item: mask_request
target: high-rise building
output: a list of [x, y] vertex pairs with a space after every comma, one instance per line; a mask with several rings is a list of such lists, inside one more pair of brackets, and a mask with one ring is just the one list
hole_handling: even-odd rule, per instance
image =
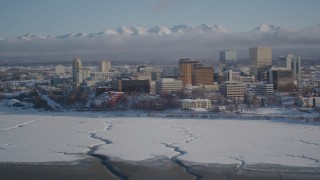
[[267, 71], [272, 65], [272, 49], [269, 47], [253, 47], [249, 49], [249, 56], [251, 64], [250, 69], [251, 75], [253, 75], [255, 76], [257, 80], [261, 81], [263, 77], [263, 73]]
[[214, 70], [212, 66], [206, 66], [198, 65], [194, 65], [193, 68], [193, 85], [213, 85], [214, 79]]
[[300, 83], [301, 66], [301, 60], [300, 56], [292, 56], [291, 59], [291, 70], [293, 70], [293, 74], [294, 78], [297, 83]]
[[278, 61], [277, 62], [277, 67], [282, 67], [290, 69], [293, 71], [294, 81], [295, 79], [295, 84], [299, 83], [300, 82], [301, 62], [301, 58], [299, 56], [295, 56], [291, 54], [290, 54], [285, 57], [283, 56], [279, 57]]
[[280, 92], [293, 92], [294, 90], [294, 82], [293, 71], [287, 68], [271, 68], [268, 72], [269, 83], [272, 83], [274, 86], [274, 90]]
[[82, 63], [80, 59], [75, 59], [73, 62], [72, 67], [73, 77], [73, 81], [74, 85], [75, 85], [79, 86], [83, 81], [83, 74], [82, 67]]
[[191, 85], [194, 83], [192, 82], [193, 76], [193, 66], [194, 64], [198, 64], [199, 62], [195, 60], [185, 59], [180, 59], [179, 63], [179, 67], [180, 75], [182, 76], [182, 80], [183, 86], [187, 85]]
[[110, 61], [105, 60], [100, 62], [100, 68], [99, 66], [100, 72], [108, 72], [110, 70], [111, 66], [111, 65]]
[[220, 54], [220, 72], [223, 72], [227, 67], [227, 69], [231, 67], [231, 66], [235, 66], [237, 61], [237, 53], [236, 51], [228, 50], [222, 50], [224, 51], [220, 51], [219, 56]]

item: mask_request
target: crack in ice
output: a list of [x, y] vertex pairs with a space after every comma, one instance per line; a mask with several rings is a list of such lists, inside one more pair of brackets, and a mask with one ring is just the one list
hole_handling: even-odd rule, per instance
[[235, 160], [236, 160], [240, 162], [237, 166], [235, 170], [235, 173], [238, 173], [240, 169], [242, 169], [246, 164], [247, 163], [243, 160], [235, 157], [228, 157]]
[[183, 129], [179, 129], [176, 131], [182, 131], [184, 135], [187, 135], [188, 139], [184, 140], [183, 144], [184, 143], [188, 143], [193, 140], [196, 139], [197, 139], [197, 137], [187, 131], [188, 130]]
[[3, 129], [0, 130], [0, 132], [8, 131], [11, 130], [23, 127], [29, 124], [35, 123], [36, 122], [40, 120], [41, 119], [38, 119], [30, 121], [20, 124], [18, 124], [15, 126]]
[[314, 145], [319, 146], [320, 146], [320, 144], [306, 141], [302, 140], [300, 140], [298, 141], [306, 144]]
[[164, 145], [167, 147], [168, 147], [174, 150], [174, 151], [178, 153], [178, 155], [176, 155], [171, 158], [171, 161], [175, 162], [175, 163], [181, 167], [188, 173], [196, 178], [197, 180], [202, 179], [202, 176], [191, 171], [191, 167], [187, 165], [181, 160], [180, 161], [179, 156], [181, 156], [187, 153], [186, 152], [186, 151], [181, 150], [180, 148], [171, 144], [165, 143], [161, 143]]
[[105, 145], [112, 144], [112, 141], [109, 139], [97, 136], [96, 132], [102, 132], [107, 131], [112, 129], [113, 124], [111, 123], [108, 124], [105, 122], [106, 127], [102, 130], [98, 130], [91, 132], [83, 132], [77, 131], [75, 132], [82, 133], [88, 133], [91, 138], [96, 139], [102, 141], [102, 143], [90, 146], [88, 146], [89, 150], [86, 154], [90, 156], [94, 157], [100, 160], [101, 164], [120, 180], [124, 180], [128, 179], [128, 176], [122, 173], [117, 167], [113, 166], [111, 162], [109, 157], [105, 155], [97, 154], [96, 152], [99, 148], [100, 146]]
[[286, 154], [287, 156], [292, 157], [305, 159], [310, 160], [314, 162], [319, 165], [320, 165], [320, 159], [316, 159], [314, 158], [308, 157], [302, 154], [300, 155], [296, 155]]

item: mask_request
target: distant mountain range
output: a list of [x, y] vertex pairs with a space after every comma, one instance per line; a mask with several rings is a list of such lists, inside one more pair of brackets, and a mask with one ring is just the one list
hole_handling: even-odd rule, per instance
[[[91, 33], [87, 34], [79, 32], [75, 33], [70, 33], [56, 36], [46, 35], [37, 35], [32, 33], [28, 33], [24, 35], [16, 37], [21, 40], [46, 39], [63, 39], [86, 38], [99, 38], [109, 36], [122, 35], [126, 36], [130, 36], [134, 35], [136, 36], [151, 35], [157, 35], [162, 36], [175, 34], [198, 33], [235, 33], [220, 25], [214, 24], [203, 24], [194, 27], [189, 25], [182, 24], [171, 27], [155, 26], [148, 28], [137, 26], [124, 26], [114, 29], [108, 28], [100, 32], [96, 33]], [[311, 26], [306, 28], [298, 29], [286, 29], [279, 26], [268, 24], [264, 24], [258, 27], [257, 27], [252, 30], [246, 33], [276, 33], [280, 31], [283, 32], [290, 31], [288, 32], [297, 31], [312, 31], [316, 29], [319, 31], [320, 25]], [[9, 38], [2, 38], [0, 41], [5, 40]]]
[[182, 24], [170, 27], [160, 26], [155, 26], [148, 28], [137, 26], [124, 26], [113, 29], [108, 28], [100, 32], [90, 33], [77, 32], [64, 34], [56, 36], [50, 35], [39, 35], [30, 33], [17, 37], [12, 37], [0, 38], [0, 61], [7, 60], [13, 57], [18, 57], [15, 59], [28, 59], [32, 60], [36, 58], [43, 60], [48, 59], [71, 59], [74, 57], [78, 57], [86, 59], [102, 59], [109, 58], [113, 60], [172, 59], [187, 58], [197, 58], [209, 60], [215, 60], [219, 59], [219, 51], [226, 49], [237, 50], [239, 58], [248, 59], [248, 51], [249, 47], [260, 46], [268, 46], [272, 48], [273, 56], [283, 56], [289, 54], [293, 54], [305, 57], [316, 58], [320, 58], [320, 24], [315, 25], [303, 28], [287, 28], [269, 24], [264, 24], [248, 31], [240, 32], [236, 32], [216, 24], [203, 24], [196, 26]]

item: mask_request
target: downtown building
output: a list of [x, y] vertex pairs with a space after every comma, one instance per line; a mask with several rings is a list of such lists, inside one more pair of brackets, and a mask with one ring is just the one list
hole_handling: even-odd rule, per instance
[[156, 94], [159, 95], [163, 95], [175, 93], [180, 93], [182, 89], [183, 85], [182, 80], [178, 80], [171, 78], [163, 78], [161, 79], [156, 81], [156, 85], [155, 83], [156, 89]]
[[293, 92], [294, 90], [294, 80], [293, 73], [291, 69], [283, 68], [272, 68], [268, 71], [268, 75], [269, 83], [273, 84], [275, 92]]
[[199, 85], [213, 85], [214, 79], [214, 70], [212, 66], [204, 66], [199, 64], [195, 64], [193, 67], [193, 79], [192, 85], [198, 86]]
[[109, 72], [109, 71], [111, 68], [111, 62], [110, 61], [104, 60], [105, 61], [101, 61], [99, 65], [99, 68], [100, 72]]
[[236, 66], [237, 60], [237, 53], [236, 51], [228, 50], [224, 50], [219, 52], [220, 62], [219, 66], [220, 72], [220, 73], [233, 67]]
[[249, 57], [251, 65], [250, 68], [250, 74], [254, 76], [255, 76], [256, 80], [261, 81], [265, 80], [266, 78], [265, 73], [271, 68], [272, 64], [272, 49], [269, 47], [253, 47], [249, 49]]
[[296, 86], [299, 82], [300, 83], [301, 65], [301, 60], [300, 56], [295, 56], [291, 54], [284, 56], [279, 57], [277, 63], [277, 67], [283, 67], [289, 69], [293, 70], [294, 82]]
[[223, 95], [228, 98], [231, 98], [237, 100], [242, 100], [244, 99], [244, 95], [246, 90], [246, 85], [245, 83], [235, 82], [226, 82], [224, 83], [219, 85], [219, 90], [221, 93]]
[[130, 94], [135, 93], [145, 93], [149, 94], [150, 92], [150, 81], [148, 80], [140, 80], [122, 79], [118, 79], [116, 80], [112, 80], [112, 88], [114, 91], [123, 92]]
[[257, 93], [260, 95], [266, 96], [267, 95], [273, 95], [274, 93], [274, 85], [272, 84], [258, 84], [257, 87]]
[[181, 99], [180, 102], [180, 108], [183, 109], [203, 109], [210, 110], [212, 108], [211, 101], [208, 99]]
[[183, 85], [184, 86], [189, 85], [193, 85], [193, 65], [198, 64], [199, 62], [195, 60], [185, 59], [180, 59], [179, 62], [179, 69], [181, 78]]
[[199, 61], [187, 59], [180, 59], [179, 62], [179, 68], [180, 74], [179, 79], [183, 80], [182, 81], [182, 86], [191, 85], [212, 85], [214, 81], [214, 70], [212, 66], [205, 66], [199, 63]]
[[90, 77], [90, 71], [91, 73], [90, 69], [86, 68], [85, 69], [82, 65], [82, 61], [79, 59], [75, 59], [73, 62], [72, 67], [73, 83], [76, 86], [80, 86], [86, 79]]

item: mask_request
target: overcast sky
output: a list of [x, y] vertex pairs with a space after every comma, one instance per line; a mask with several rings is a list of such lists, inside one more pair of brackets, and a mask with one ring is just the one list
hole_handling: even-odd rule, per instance
[[0, 37], [17, 36], [28, 33], [58, 35], [73, 32], [80, 32], [87, 33], [98, 32], [108, 28], [115, 28], [122, 26], [135, 25], [149, 27], [156, 25], [169, 26], [180, 24], [198, 25], [203, 23], [220, 24], [232, 31], [248, 31], [262, 24], [267, 23], [289, 28], [297, 28], [311, 26], [319, 23], [320, 17], [320, 0], [2, 0], [0, 3]]

